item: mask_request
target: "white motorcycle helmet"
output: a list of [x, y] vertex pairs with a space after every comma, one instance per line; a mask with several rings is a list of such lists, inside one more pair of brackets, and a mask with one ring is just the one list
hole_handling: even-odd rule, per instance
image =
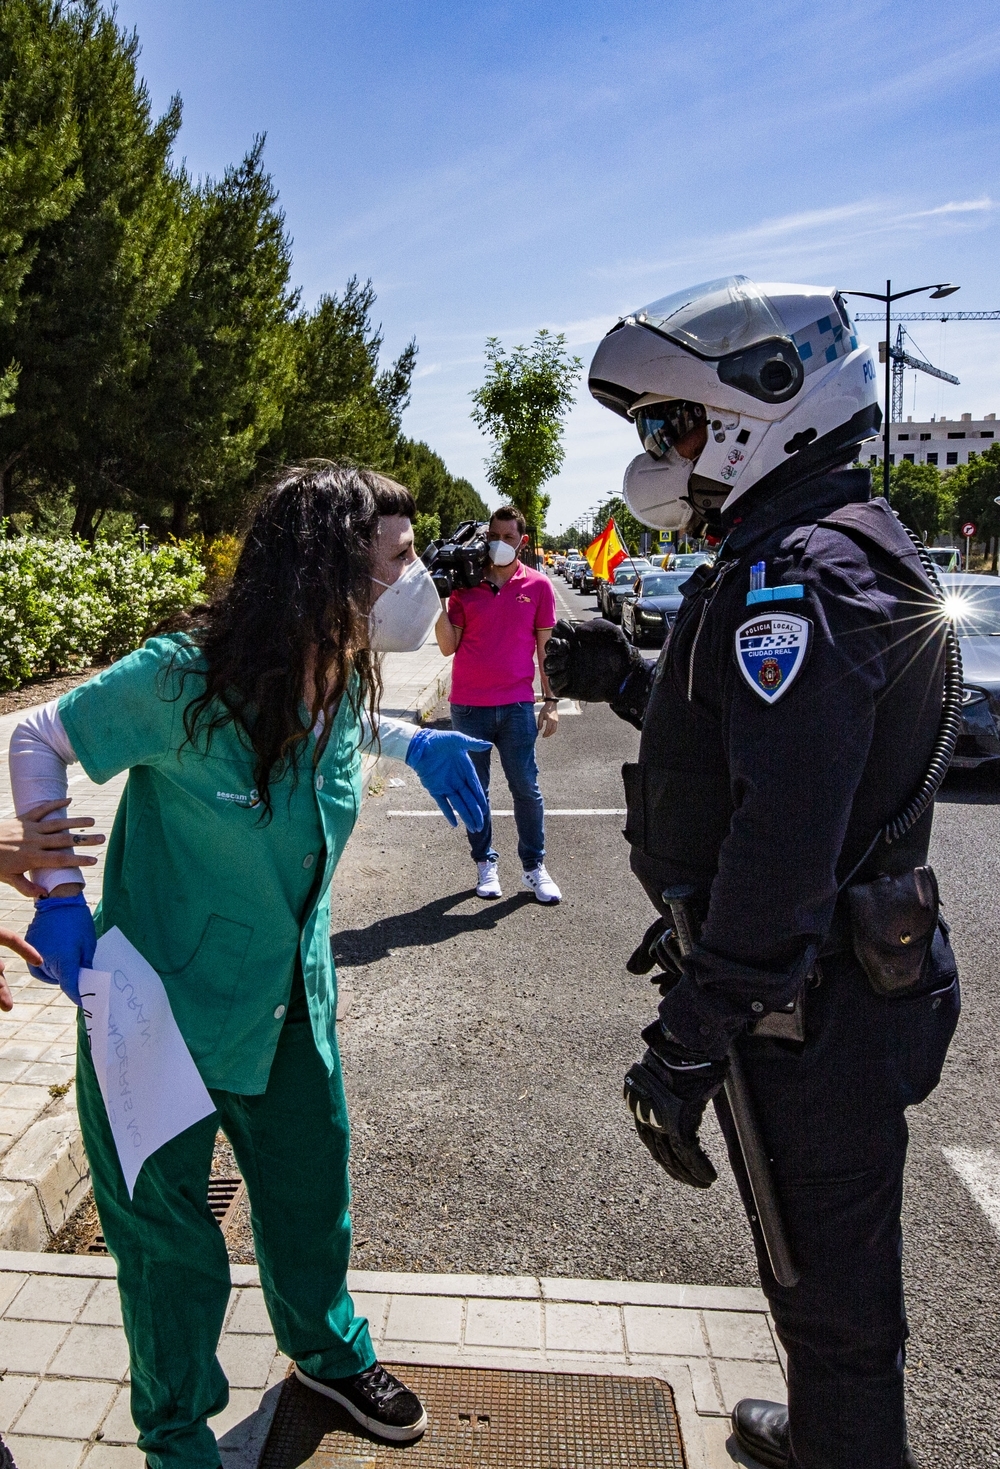
[[[877, 435], [881, 421], [871, 349], [858, 344], [855, 328], [839, 292], [828, 288], [783, 284], [758, 285], [743, 276], [731, 276], [674, 293], [621, 319], [602, 341], [590, 366], [589, 389], [598, 401], [636, 424], [644, 450], [625, 470], [624, 497], [635, 518], [652, 527], [680, 532], [704, 522], [716, 527], [720, 512], [765, 480], [771, 493], [854, 457], [861, 442]], [[685, 457], [675, 447], [704, 429], [705, 444], [695, 458]]]

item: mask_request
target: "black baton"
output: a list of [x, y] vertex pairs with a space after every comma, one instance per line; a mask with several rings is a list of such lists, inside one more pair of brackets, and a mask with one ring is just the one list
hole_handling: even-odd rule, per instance
[[[748, 1087], [735, 1046], [731, 1045], [727, 1053], [729, 1074], [724, 1086], [724, 1093], [742, 1154], [761, 1230], [766, 1246], [772, 1271], [778, 1284], [787, 1288], [796, 1286], [800, 1279], [790, 1252], [768, 1157], [758, 1128]], [[688, 905], [696, 890], [690, 884], [665, 889], [661, 897], [669, 908], [681, 954], [685, 957], [691, 954], [694, 944]]]

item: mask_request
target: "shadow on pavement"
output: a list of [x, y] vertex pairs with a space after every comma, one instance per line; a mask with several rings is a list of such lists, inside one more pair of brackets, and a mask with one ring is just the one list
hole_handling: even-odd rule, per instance
[[333, 934], [331, 939], [336, 965], [340, 969], [369, 964], [385, 958], [394, 950], [409, 947], [433, 946], [461, 934], [492, 931], [506, 917], [524, 905], [536, 901], [532, 893], [524, 891], [498, 901], [490, 901], [471, 913], [453, 914], [449, 910], [475, 896], [475, 888], [470, 888], [459, 893], [436, 899], [416, 909], [381, 919], [362, 929], [344, 929]]
[[1000, 769], [991, 763], [974, 770], [951, 770], [936, 797], [937, 803], [952, 804], [1000, 805]]

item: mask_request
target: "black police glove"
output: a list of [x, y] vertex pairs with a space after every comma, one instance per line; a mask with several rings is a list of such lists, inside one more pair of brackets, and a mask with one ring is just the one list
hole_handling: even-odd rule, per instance
[[715, 1061], [682, 1045], [656, 1021], [641, 1032], [648, 1048], [642, 1060], [631, 1067], [624, 1080], [624, 1098], [632, 1114], [638, 1134], [657, 1163], [675, 1180], [697, 1188], [709, 1188], [718, 1174], [700, 1145], [698, 1131], [707, 1104], [723, 1086], [728, 1072], [728, 1060]]
[[557, 622], [547, 643], [544, 662], [545, 671], [554, 693], [560, 696], [591, 702], [609, 702], [616, 700], [625, 682], [633, 672], [645, 670], [645, 662], [639, 652], [630, 646], [618, 628], [608, 621], [600, 618], [576, 624], [563, 620]]
[[652, 976], [651, 983], [658, 985], [661, 993], [665, 995], [683, 975], [682, 956], [677, 942], [676, 933], [670, 918], [661, 916], [650, 925], [639, 944], [626, 963], [627, 972], [637, 975], [645, 975], [658, 966], [659, 973]]

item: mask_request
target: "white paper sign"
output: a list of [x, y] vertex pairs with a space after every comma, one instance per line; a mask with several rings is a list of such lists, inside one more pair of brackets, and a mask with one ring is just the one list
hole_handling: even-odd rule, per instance
[[130, 1198], [144, 1161], [175, 1136], [216, 1110], [174, 1019], [165, 988], [159, 976], [119, 929], [113, 927], [98, 940], [93, 969], [80, 972], [80, 994], [90, 1018], [91, 1052]]

